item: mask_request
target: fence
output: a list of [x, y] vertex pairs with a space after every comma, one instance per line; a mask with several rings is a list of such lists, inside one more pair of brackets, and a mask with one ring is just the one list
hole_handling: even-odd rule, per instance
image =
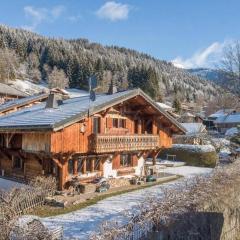
[[51, 240], [63, 240], [63, 227], [58, 227], [50, 231], [51, 233]]

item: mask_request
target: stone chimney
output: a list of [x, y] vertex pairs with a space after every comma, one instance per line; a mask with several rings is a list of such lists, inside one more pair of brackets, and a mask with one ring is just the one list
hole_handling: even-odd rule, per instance
[[65, 100], [69, 98], [68, 94], [63, 90], [55, 88], [56, 89], [51, 89], [50, 93], [46, 102], [46, 108], [57, 108], [61, 105], [63, 104], [63, 100]]

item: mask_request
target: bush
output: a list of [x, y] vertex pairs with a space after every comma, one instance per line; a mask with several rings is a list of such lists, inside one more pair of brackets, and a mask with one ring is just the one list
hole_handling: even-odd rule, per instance
[[235, 143], [240, 144], [240, 136], [235, 136], [231, 138], [230, 141]]
[[180, 144], [178, 144], [169, 149], [165, 149], [160, 152], [159, 157], [163, 159], [166, 159], [167, 154], [176, 155], [176, 159], [187, 163], [187, 165], [193, 166], [206, 167], [215, 167], [218, 157], [216, 151], [212, 148], [201, 148], [201, 145], [198, 146], [194, 145], [185, 145], [182, 148]]

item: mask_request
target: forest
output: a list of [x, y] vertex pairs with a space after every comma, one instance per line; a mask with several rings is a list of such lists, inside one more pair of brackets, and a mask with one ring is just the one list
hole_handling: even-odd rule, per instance
[[16, 29], [1, 25], [0, 26], [0, 81], [4, 82], [18, 78], [23, 79], [30, 79], [37, 83], [43, 81], [47, 82], [50, 87], [58, 87], [65, 88], [70, 87], [82, 89], [88, 89], [88, 78], [94, 74], [97, 78], [99, 92], [106, 92], [111, 81], [115, 83], [120, 90], [139, 87], [157, 101], [165, 97], [174, 97], [182, 101], [197, 101], [197, 99], [202, 99], [206, 101], [213, 98], [224, 90], [215, 84], [192, 75], [185, 70], [174, 67], [172, 63], [156, 59], [146, 54], [141, 53], [134, 50], [113, 46], [104, 46], [97, 43], [92, 43], [86, 39], [60, 39], [44, 37], [32, 32], [20, 29]]

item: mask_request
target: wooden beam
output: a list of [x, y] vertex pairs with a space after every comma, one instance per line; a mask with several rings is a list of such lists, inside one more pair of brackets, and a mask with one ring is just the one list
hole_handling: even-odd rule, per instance
[[86, 163], [87, 159], [85, 157], [83, 160], [83, 164], [82, 173], [85, 174], [86, 174]]
[[56, 163], [59, 168], [62, 168], [62, 163], [60, 163], [60, 161], [58, 159], [54, 158], [51, 159]]

